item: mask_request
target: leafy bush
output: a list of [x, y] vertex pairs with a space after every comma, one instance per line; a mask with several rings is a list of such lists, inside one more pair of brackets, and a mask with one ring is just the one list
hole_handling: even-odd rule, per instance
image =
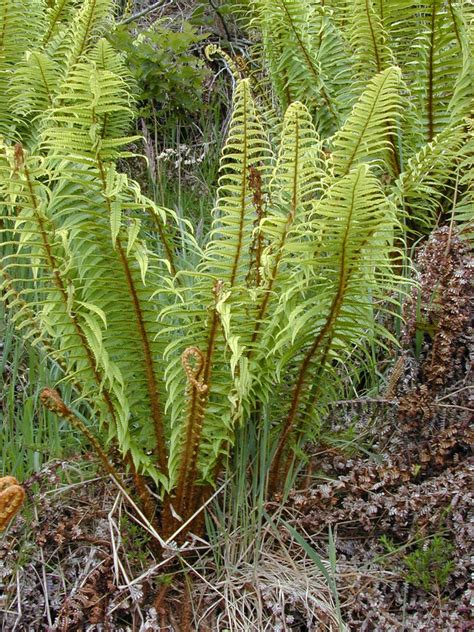
[[183, 22], [181, 30], [176, 30], [158, 19], [148, 28], [138, 31], [134, 24], [116, 27], [109, 39], [116, 49], [125, 53], [126, 63], [139, 88], [135, 95], [139, 103], [140, 114], [146, 118], [156, 117], [158, 121], [170, 128], [175, 126], [177, 122], [196, 112], [202, 104], [204, 83], [209, 74], [201, 58], [193, 54], [193, 50], [207, 36], [199, 34], [196, 28], [188, 22]]

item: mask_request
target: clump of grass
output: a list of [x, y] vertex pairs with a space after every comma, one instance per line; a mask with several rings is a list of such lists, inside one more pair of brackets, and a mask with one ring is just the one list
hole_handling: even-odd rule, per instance
[[[46, 385], [57, 382], [60, 378], [59, 368], [47, 362], [44, 356], [15, 334], [13, 324], [4, 311], [3, 304], [0, 304], [0, 344], [0, 428], [1, 432], [0, 451], [0, 473], [12, 475], [22, 482], [49, 461], [80, 452], [82, 448], [81, 438], [68, 425], [40, 405], [39, 396], [41, 391]], [[71, 395], [71, 389], [65, 386], [68, 401]]]

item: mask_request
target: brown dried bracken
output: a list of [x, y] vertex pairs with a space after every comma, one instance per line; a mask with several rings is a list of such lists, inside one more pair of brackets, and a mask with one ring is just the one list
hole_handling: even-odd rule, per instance
[[0, 478], [0, 531], [3, 531], [11, 520], [17, 513], [24, 502], [25, 492], [23, 488], [15, 478], [11, 476]]

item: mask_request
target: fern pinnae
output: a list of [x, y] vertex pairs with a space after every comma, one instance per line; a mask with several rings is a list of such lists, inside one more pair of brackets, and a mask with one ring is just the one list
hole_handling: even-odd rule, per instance
[[97, 386], [103, 397], [114, 424], [117, 424], [116, 413], [112, 400], [106, 389], [103, 388], [104, 379], [97, 365], [97, 360], [89, 344], [87, 335], [76, 316], [70, 307], [70, 299], [67, 287], [62, 275], [60, 267], [53, 252], [52, 246], [49, 239], [49, 231], [45, 224], [45, 219], [39, 209], [39, 203], [37, 199], [32, 179], [27, 164], [27, 159], [21, 145], [17, 144], [15, 148], [15, 157], [16, 169], [24, 174], [31, 206], [38, 226], [38, 231], [48, 268], [63, 304], [65, 312], [72, 325], [87, 359], [89, 369]]
[[428, 123], [428, 142], [433, 141], [434, 131], [433, 94], [433, 75], [434, 71], [433, 67], [435, 42], [435, 23], [437, 4], [437, 0], [432, 0], [431, 7], [431, 25], [429, 37], [428, 71], [427, 109]]
[[[316, 277], [320, 294], [323, 290], [320, 279], [331, 270], [337, 270], [335, 279], [327, 281], [328, 303], [324, 316], [320, 315], [315, 337], [305, 350], [292, 391], [288, 412], [281, 431], [273, 458], [270, 475], [270, 491], [276, 491], [281, 472], [281, 462], [290, 438], [304, 421], [304, 403], [303, 396], [306, 390], [310, 371], [315, 371], [318, 376], [324, 368], [332, 348], [336, 334], [349, 336], [348, 324], [356, 318], [369, 326], [370, 319], [354, 312], [360, 299], [364, 305], [364, 298], [358, 299], [358, 294], [366, 291], [364, 265], [372, 266], [371, 257], [375, 256], [379, 248], [376, 234], [391, 222], [390, 214], [386, 219], [378, 208], [383, 199], [379, 186], [366, 165], [360, 165], [339, 181], [337, 180], [317, 205], [324, 217], [323, 222], [331, 224], [326, 239], [327, 248], [333, 243], [329, 268], [326, 272], [324, 258], [318, 263], [315, 272], [322, 266]], [[379, 262], [382, 274], [380, 281], [382, 288], [386, 265], [384, 255]], [[298, 333], [290, 318], [289, 328], [293, 340]], [[364, 264], [364, 251], [368, 248], [372, 249], [372, 253]]]
[[374, 77], [355, 105], [352, 112], [342, 128], [333, 138], [333, 147], [332, 158], [336, 175], [346, 176], [358, 160], [372, 158], [390, 145], [389, 135], [400, 108], [400, 99], [398, 93], [400, 82], [400, 70], [395, 67], [389, 67]]
[[[322, 177], [323, 172], [318, 170], [313, 163], [312, 154], [319, 145], [319, 139], [313, 125], [307, 108], [298, 101], [288, 107], [284, 119], [279, 154], [270, 182], [270, 197], [269, 210], [259, 230], [272, 244], [268, 247], [274, 258], [273, 264], [267, 275], [265, 287], [261, 287], [264, 293], [256, 312], [256, 319], [251, 341], [253, 346], [257, 338], [265, 317], [284, 251], [285, 243], [292, 225], [299, 214], [303, 213], [305, 196], [314, 196], [319, 184], [317, 179]], [[279, 214], [273, 206], [282, 208]], [[252, 356], [252, 349], [250, 349], [248, 358]], [[281, 213], [286, 213], [286, 217], [281, 217]]]
[[47, 47], [50, 41], [57, 26], [63, 18], [65, 10], [71, 2], [71, 0], [58, 0], [55, 4], [50, 13], [49, 18], [49, 24], [46, 32], [44, 36], [42, 41], [43, 47]]
[[319, 91], [328, 111], [331, 115], [336, 126], [339, 122], [339, 116], [324, 86], [321, 82], [321, 79], [309, 52], [298, 31], [292, 17], [285, 0], [278, 0], [284, 10], [290, 25], [309, 69], [316, 83], [319, 87]]
[[[117, 235], [115, 247], [118, 253], [120, 262], [123, 268], [127, 282], [136, 320], [143, 351], [143, 355], [151, 415], [153, 421], [156, 441], [155, 449], [161, 473], [166, 477], [168, 472], [168, 464], [164, 426], [158, 387], [151, 347], [139, 298], [127, 256], [119, 238]], [[104, 167], [99, 156], [97, 162], [104, 200], [110, 216], [112, 216], [113, 212], [111, 201], [107, 191], [107, 185]]]

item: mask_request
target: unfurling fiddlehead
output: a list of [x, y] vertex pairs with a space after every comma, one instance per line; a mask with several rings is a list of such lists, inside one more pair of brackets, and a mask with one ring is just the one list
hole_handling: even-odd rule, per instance
[[14, 476], [7, 476], [0, 479], [0, 531], [4, 530], [10, 521], [18, 512], [24, 501], [25, 497], [25, 491]]
[[186, 434], [182, 451], [176, 496], [178, 503], [177, 509], [180, 516], [185, 519], [192, 515], [195, 505], [195, 492], [194, 487], [197, 471], [197, 462], [203, 424], [205, 407], [208, 395], [208, 385], [204, 381], [205, 367], [206, 361], [203, 353], [196, 347], [188, 347], [183, 353], [181, 358], [183, 367], [187, 378], [187, 389], [188, 407], [186, 429]]

